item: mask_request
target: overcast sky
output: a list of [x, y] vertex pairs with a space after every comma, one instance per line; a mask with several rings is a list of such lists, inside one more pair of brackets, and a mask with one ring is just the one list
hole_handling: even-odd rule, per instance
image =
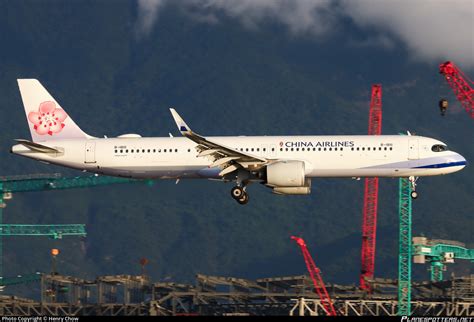
[[250, 32], [261, 25], [265, 21], [272, 19], [288, 28], [289, 33], [296, 36], [303, 34], [321, 38], [339, 30], [337, 26], [342, 18], [349, 18], [358, 26], [367, 32], [368, 45], [391, 47], [393, 40], [401, 42], [406, 46], [414, 59], [430, 62], [439, 62], [447, 58], [466, 68], [474, 68], [474, 1], [470, 0], [304, 0], [137, 0], [138, 12], [137, 30], [144, 39], [152, 30], [155, 22], [159, 17], [161, 8], [172, 3], [179, 6], [200, 23], [219, 24], [219, 13], [233, 18]]

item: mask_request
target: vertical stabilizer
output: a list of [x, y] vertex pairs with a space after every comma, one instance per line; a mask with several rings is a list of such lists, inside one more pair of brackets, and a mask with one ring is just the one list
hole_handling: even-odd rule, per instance
[[55, 99], [47, 91], [37, 79], [17, 79], [26, 115], [33, 143], [34, 142], [42, 142], [51, 140], [83, 138], [92, 138], [81, 130], [73, 120], [68, 115]]

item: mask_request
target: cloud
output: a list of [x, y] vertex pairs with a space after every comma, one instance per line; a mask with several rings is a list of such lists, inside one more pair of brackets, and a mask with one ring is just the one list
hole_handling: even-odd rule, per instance
[[139, 16], [138, 24], [142, 32], [147, 32], [151, 29], [161, 7], [166, 3], [180, 6], [187, 12], [199, 22], [218, 23], [219, 13], [236, 19], [247, 28], [254, 29], [271, 20], [284, 25], [293, 35], [307, 34], [317, 37], [329, 35], [340, 27], [342, 19], [350, 19], [357, 26], [368, 33], [367, 37], [369, 40], [366, 45], [383, 43], [388, 48], [399, 40], [408, 48], [413, 58], [430, 62], [441, 62], [445, 60], [452, 60], [462, 67], [474, 68], [474, 1], [470, 0], [321, 0], [138, 0]]
[[334, 25], [334, 14], [331, 15], [333, 0], [231, 0], [184, 0], [183, 3], [189, 3], [200, 4], [202, 8], [212, 11], [219, 11], [231, 17], [239, 19], [244, 26], [251, 28], [255, 28], [269, 19], [273, 19], [289, 28], [292, 33], [311, 33], [317, 35], [322, 35], [328, 32]]
[[147, 35], [151, 30], [158, 16], [159, 10], [166, 2], [168, 0], [138, 0], [138, 12], [137, 31], [137, 35], [140, 36]]
[[355, 23], [361, 27], [375, 27], [389, 35], [399, 38], [408, 48], [416, 59], [442, 63], [445, 60], [452, 60], [465, 67], [474, 67], [474, 2], [470, 0], [422, 0], [418, 1], [406, 0], [379, 1], [373, 0], [342, 0], [345, 13], [352, 18]]

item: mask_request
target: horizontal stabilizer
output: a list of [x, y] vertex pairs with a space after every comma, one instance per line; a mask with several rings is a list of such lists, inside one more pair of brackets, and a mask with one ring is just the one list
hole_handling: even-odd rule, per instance
[[33, 142], [23, 139], [16, 139], [15, 141], [33, 151], [43, 153], [60, 153], [61, 151], [41, 144]]

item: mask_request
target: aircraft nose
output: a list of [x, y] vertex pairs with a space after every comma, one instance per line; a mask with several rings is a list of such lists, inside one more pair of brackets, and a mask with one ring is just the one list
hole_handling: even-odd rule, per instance
[[461, 167], [462, 170], [468, 163], [468, 162], [461, 154], [457, 153], [456, 152], [455, 163], [456, 165]]
[[459, 154], [461, 165], [463, 165], [463, 168], [468, 165], [468, 161], [461, 155]]

